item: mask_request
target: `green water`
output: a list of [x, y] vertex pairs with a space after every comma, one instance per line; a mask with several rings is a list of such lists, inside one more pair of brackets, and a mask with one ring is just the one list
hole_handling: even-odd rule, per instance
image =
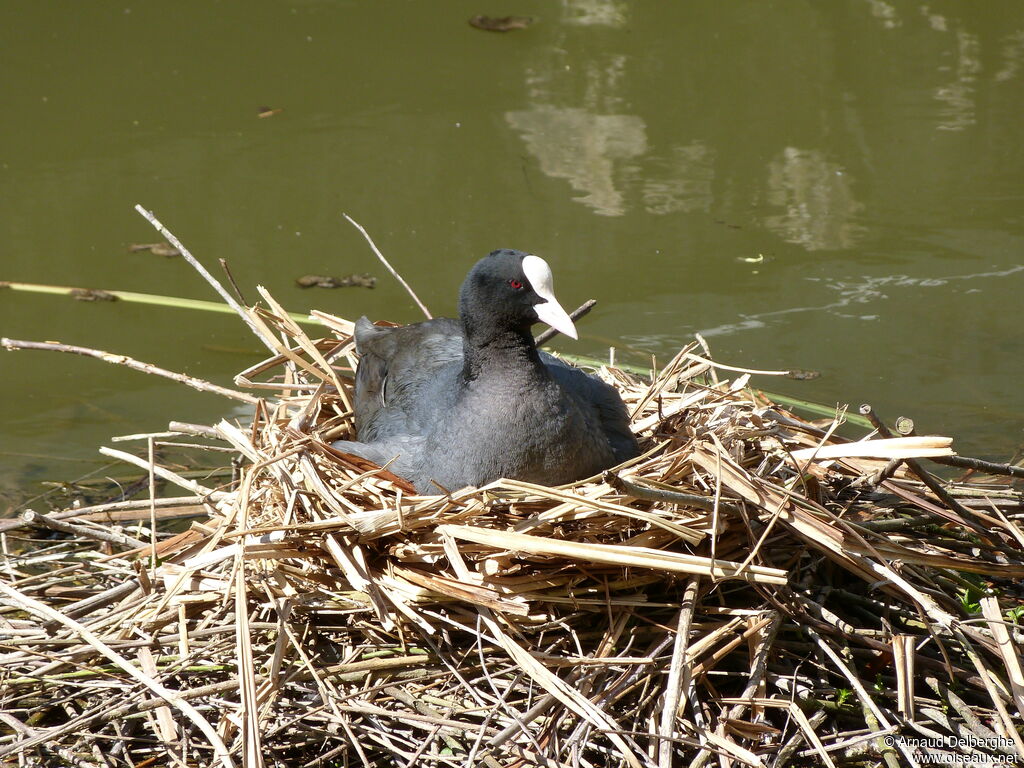
[[[534, 251], [551, 262], [563, 304], [599, 299], [577, 342], [558, 341], [562, 351], [602, 356], [613, 343], [621, 360], [664, 358], [700, 331], [720, 360], [745, 367], [818, 369], [814, 382], [756, 378], [760, 386], [827, 403], [872, 403], [883, 416], [912, 415], [921, 432], [952, 434], [960, 452], [1005, 459], [1024, 441], [1022, 411], [1024, 253], [1024, 7], [1018, 2], [636, 2], [583, 0], [491, 6], [465, 2], [46, 2], [0, 5], [0, 279], [215, 298], [182, 260], [127, 252], [128, 244], [158, 239], [132, 205], [148, 206], [212, 269], [225, 257], [248, 296], [260, 282], [293, 311], [318, 306], [344, 315], [416, 321], [418, 311], [340, 214], [358, 219], [435, 313], [453, 313], [457, 287], [472, 261], [498, 246]], [[235, 411], [225, 400], [95, 361], [39, 352], [0, 352], [0, 488], [32, 494], [45, 479], [72, 479], [98, 466], [96, 448], [117, 434], [164, 429], [170, 419], [203, 422]], [[260, 349], [239, 321], [227, 316], [0, 291], [0, 335], [105, 348], [222, 383], [260, 358]], [[302, 290], [293, 284], [300, 274], [377, 273], [377, 289]], [[530, 28], [503, 34], [473, 30], [466, 19], [478, 13], [532, 15]], [[283, 111], [260, 120], [264, 105]]]

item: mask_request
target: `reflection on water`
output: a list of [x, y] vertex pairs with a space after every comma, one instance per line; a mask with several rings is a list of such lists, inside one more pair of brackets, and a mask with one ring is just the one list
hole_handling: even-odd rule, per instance
[[710, 211], [712, 201], [712, 183], [714, 179], [715, 151], [699, 140], [690, 144], [673, 148], [668, 160], [663, 161], [656, 159], [645, 167], [643, 194], [644, 209], [651, 214], [666, 214], [676, 212]]
[[625, 25], [629, 8], [629, 4], [623, 0], [565, 0], [564, 5], [566, 12], [565, 20], [569, 23], [578, 25], [620, 27]]
[[864, 232], [864, 228], [853, 221], [854, 215], [864, 207], [854, 199], [849, 175], [838, 164], [828, 161], [820, 151], [787, 147], [768, 165], [767, 200], [771, 205], [781, 208], [782, 212], [765, 217], [764, 224], [787, 242], [801, 245], [808, 251], [828, 250], [852, 247]]
[[975, 81], [981, 69], [980, 54], [980, 43], [977, 35], [959, 29], [956, 34], [957, 45], [956, 54], [955, 77], [951, 83], [936, 89], [935, 98], [947, 106], [941, 111], [943, 118], [937, 126], [941, 130], [960, 131], [976, 123]]
[[[538, 160], [542, 172], [550, 177], [568, 180], [573, 189], [586, 194], [571, 198], [593, 209], [598, 215], [623, 216], [628, 210], [627, 191], [630, 186], [641, 186], [642, 209], [657, 216], [675, 212], [709, 211], [711, 207], [715, 152], [702, 141], [694, 141], [686, 145], [673, 147], [666, 159], [649, 154], [645, 123], [638, 115], [596, 114], [581, 108], [561, 108], [549, 105], [539, 105], [530, 110], [507, 112], [506, 118], [510, 126], [521, 133], [528, 152]], [[642, 165], [624, 162], [642, 156], [648, 160]]]
[[929, 7], [925, 4], [920, 10], [927, 20], [931, 28], [936, 31], [943, 32], [949, 31], [948, 30], [947, 22], [945, 16], [937, 13], [932, 13]]
[[[562, 45], [551, 47], [546, 61], [533, 62], [524, 73], [530, 108], [505, 112], [507, 122], [518, 133], [546, 176], [566, 180], [578, 194], [571, 198], [603, 216], [623, 216], [635, 208], [654, 215], [712, 211], [718, 152], [701, 137], [684, 135], [660, 152], [649, 145], [645, 117], [628, 113], [631, 58], [605, 50], [583, 58], [571, 58]], [[852, 220], [863, 207], [853, 196], [849, 174], [819, 150], [785, 147], [766, 165], [763, 197], [777, 209], [764, 218], [764, 224], [786, 241], [813, 251], [849, 248], [859, 240], [865, 229]], [[619, 26], [625, 22], [628, 6], [614, 0], [563, 0], [565, 19], [581, 25]], [[895, 24], [895, 10], [884, 1], [872, 0], [872, 14]], [[755, 185], [751, 191], [753, 200], [761, 196]]]
[[[978, 34], [965, 29], [924, 5], [920, 10], [927, 20], [932, 31], [948, 34], [952, 32], [955, 45], [948, 45], [948, 52], [955, 60], [951, 66], [943, 60], [935, 69], [941, 73], [953, 73], [952, 81], [934, 88], [933, 97], [944, 106], [939, 113], [940, 118], [936, 126], [939, 130], [954, 131], [963, 131], [977, 122], [977, 81], [984, 71], [981, 39]], [[1014, 78], [1019, 74], [1021, 62], [1024, 57], [1024, 30], [1017, 30], [1006, 35], [999, 53], [1004, 62], [992, 75], [993, 82], [1005, 82]]]
[[[655, 215], [713, 211], [716, 180], [721, 175], [719, 189], [733, 188], [725, 150], [705, 135], [680, 133], [666, 146], [657, 146], [648, 127], [664, 123], [657, 114], [637, 109], [633, 91], [642, 75], [640, 60], [604, 45], [596, 47], [574, 45], [566, 32], [548, 51], [546, 60], [533, 60], [524, 74], [530, 108], [505, 112], [509, 125], [520, 133], [529, 153], [538, 161], [541, 172], [553, 178], [565, 179], [577, 194], [570, 198], [603, 216], [623, 216], [636, 210]], [[832, 140], [823, 134], [821, 147], [778, 143], [761, 173], [743, 180], [753, 206], [764, 200], [776, 209], [761, 217], [763, 225], [785, 241], [813, 252], [854, 248], [863, 242], [871, 216], [865, 216], [865, 203], [855, 197], [850, 167], [874, 176], [872, 152], [864, 145], [862, 157], [838, 157], [825, 146]], [[945, 15], [924, 4], [912, 9], [884, 0], [865, 0], [861, 8], [895, 39], [913, 29], [916, 50], [929, 58], [933, 84], [925, 91], [933, 106], [920, 114], [937, 130], [961, 132], [978, 124], [978, 81], [984, 73], [982, 35], [966, 28], [967, 19]], [[562, 20], [576, 26], [625, 28], [636, 23], [639, 10], [620, 0], [561, 0]], [[988, 70], [992, 82], [1003, 82], [1019, 76], [1024, 53], [1024, 31], [1017, 30], [1001, 36], [997, 65]], [[854, 121], [863, 126], [862, 116], [854, 115]], [[821, 83], [822, 89], [838, 84]]]
[[[625, 113], [626, 93], [625, 76], [628, 57], [621, 53], [602, 50], [587, 58], [571, 57], [565, 47], [560, 45], [549, 48], [545, 59], [531, 62], [523, 73], [531, 108], [505, 112], [507, 123], [521, 135], [528, 151], [538, 162], [542, 172], [552, 178], [567, 179], [573, 190], [584, 193], [572, 198], [602, 216], [621, 216], [627, 212], [624, 175], [632, 159], [644, 155], [648, 150], [646, 125], [641, 117]], [[564, 19], [577, 25], [618, 27], [625, 22], [628, 5], [618, 0], [563, 0]]]
[[891, 4], [882, 0], [867, 0], [872, 16], [881, 20], [883, 27], [890, 29], [894, 29], [901, 26], [902, 22], [899, 18], [895, 7]]
[[511, 126], [522, 133], [529, 152], [538, 159], [542, 171], [550, 177], [567, 179], [574, 189], [586, 193], [573, 199], [592, 208], [600, 215], [617, 216], [625, 214], [624, 194], [615, 186], [615, 162], [641, 155], [647, 150], [645, 125], [639, 117], [628, 115], [597, 115], [578, 108], [565, 108], [543, 105], [530, 110], [507, 112], [506, 117]]
[[996, 73], [994, 78], [996, 82], [1006, 82], [1016, 77], [1020, 70], [1021, 62], [1024, 57], [1024, 30], [1019, 30], [1006, 37], [1001, 53], [1005, 63]]

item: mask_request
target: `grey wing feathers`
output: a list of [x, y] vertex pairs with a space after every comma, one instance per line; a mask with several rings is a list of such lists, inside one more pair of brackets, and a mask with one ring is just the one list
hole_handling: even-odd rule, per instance
[[628, 412], [615, 388], [595, 376], [568, 364], [546, 353], [542, 353], [542, 357], [549, 371], [565, 391], [571, 394], [581, 408], [590, 408], [594, 410], [615, 457], [616, 463], [620, 463], [638, 455], [639, 449], [636, 439], [630, 427]]
[[423, 422], [437, 416], [438, 399], [445, 391], [439, 386], [452, 362], [462, 360], [462, 332], [457, 321], [441, 318], [407, 326], [378, 327], [362, 316], [357, 322], [355, 332], [357, 350], [361, 356], [356, 375], [356, 394], [354, 408], [356, 415], [356, 432], [361, 443], [399, 435], [422, 434], [425, 426]]
[[423, 437], [417, 436], [398, 436], [398, 437], [367, 443], [352, 441], [336, 441], [331, 445], [337, 450], [367, 459], [382, 467], [386, 466], [391, 472], [405, 478], [418, 485], [420, 472], [416, 459], [422, 452]]

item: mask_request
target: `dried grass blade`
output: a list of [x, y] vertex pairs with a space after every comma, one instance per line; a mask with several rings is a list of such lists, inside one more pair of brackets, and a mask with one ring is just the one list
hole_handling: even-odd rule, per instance
[[743, 747], [731, 740], [709, 729], [697, 729], [701, 736], [720, 750], [735, 759], [747, 765], [763, 768], [766, 764], [757, 754]]
[[716, 579], [739, 578], [754, 582], [785, 585], [788, 576], [783, 570], [751, 565], [741, 570], [738, 563], [673, 552], [622, 545], [583, 543], [462, 525], [442, 524], [436, 529], [439, 534], [473, 542], [498, 549], [523, 552], [539, 555], [561, 556], [584, 562], [595, 562], [703, 575]]
[[284, 309], [263, 286], [257, 286], [257, 290], [275, 313], [278, 321], [284, 330], [306, 353], [310, 358], [320, 369], [320, 377], [332, 383], [336, 390], [340, 392], [345, 391], [333, 368], [322, 355], [316, 344], [311, 341], [305, 332], [288, 314]]
[[771, 370], [751, 369], [727, 365], [710, 360], [691, 353], [686, 353], [685, 358], [696, 362], [722, 370], [747, 374], [778, 376], [788, 376], [790, 371]]
[[632, 429], [635, 434], [641, 434], [646, 432], [670, 417], [674, 416], [708, 398], [710, 393], [703, 390], [680, 397], [662, 408], [657, 412], [646, 417], [632, 420]]
[[586, 516], [579, 513], [580, 508], [641, 521], [670, 532], [693, 546], [699, 543], [706, 537], [705, 532], [690, 527], [683, 522], [671, 519], [656, 512], [648, 512], [612, 502], [599, 498], [611, 492], [611, 486], [604, 484], [585, 490], [563, 490], [510, 479], [500, 479], [488, 487], [525, 492], [537, 497], [559, 502], [559, 506], [551, 508], [516, 525], [516, 532], [523, 532], [544, 523], [556, 522], [571, 515], [576, 519]]
[[[180, 487], [213, 500], [218, 501], [227, 497], [227, 493], [208, 488], [196, 482], [183, 477], [157, 464], [153, 469], [154, 474]], [[99, 453], [134, 465], [144, 470], [150, 470], [150, 464], [145, 460], [125, 452], [101, 446]]]
[[[215, 759], [225, 768], [234, 768], [234, 762], [231, 758], [226, 746], [210, 723], [189, 703], [176, 692], [167, 688], [129, 662], [82, 624], [65, 616], [41, 602], [20, 592], [0, 580], [0, 592], [27, 611], [50, 621], [56, 622], [66, 627], [135, 680], [148, 688], [184, 714], [204, 735], [213, 749]], [[26, 741], [0, 752], [0, 756], [16, 751], [21, 752], [27, 745]], [[47, 739], [45, 735], [40, 738], [41, 743]]]
[[354, 323], [345, 319], [329, 313], [315, 309], [310, 312], [310, 318], [324, 325], [342, 337], [354, 337]]
[[699, 578], [695, 576], [688, 580], [683, 596], [676, 629], [668, 678], [663, 698], [658, 733], [662, 740], [658, 746], [658, 768], [672, 768], [673, 759], [671, 738], [675, 735], [676, 721], [679, 713], [683, 690], [689, 686], [691, 678], [686, 663], [689, 633], [700, 583]]
[[238, 661], [238, 675], [242, 725], [243, 763], [244, 768], [262, 768], [264, 763], [260, 729], [258, 686], [255, 675], [256, 667], [253, 657], [249, 623], [248, 593], [244, 564], [236, 561], [235, 574], [235, 623], [236, 653]]
[[[156, 725], [157, 723], [156, 734], [157, 738], [169, 746], [180, 741], [180, 736], [177, 726], [167, 706], [160, 706], [155, 709]], [[159, 673], [151, 651], [148, 647], [138, 648], [137, 656], [141, 670], [155, 680]]]
[[821, 460], [848, 457], [868, 457], [884, 459], [951, 456], [956, 454], [951, 448], [952, 438], [937, 436], [916, 436], [908, 437], [877, 439], [823, 446], [792, 451], [790, 455], [799, 461], [815, 458]]
[[915, 708], [914, 687], [916, 682], [914, 674], [914, 639], [911, 635], [899, 634], [893, 636], [891, 643], [893, 653], [897, 684], [897, 710], [906, 717], [915, 720]]
[[[696, 446], [688, 458], [712, 477], [720, 478], [723, 485], [735, 494], [746, 500], [765, 508], [771, 507], [764, 483], [755, 481], [745, 470], [735, 464], [732, 458], [720, 451], [715, 443], [707, 442]], [[708, 446], [714, 446], [714, 452], [708, 450]]]
[[377, 257], [391, 274], [402, 286], [417, 304], [428, 320], [433, 318], [427, 307], [420, 300], [413, 290], [384, 256], [366, 230], [357, 222], [346, 213], [343, 213], [344, 218], [358, 230], [364, 237]]
[[1011, 694], [1019, 714], [1024, 718], [1024, 672], [1019, 651], [1008, 630], [996, 597], [991, 595], [982, 596], [980, 601], [983, 614], [1004, 662], [1011, 689]]
[[831, 757], [818, 736], [815, 727], [810, 721], [798, 705], [794, 703], [789, 703], [789, 710], [790, 714], [799, 726], [803, 735], [805, 740], [813, 747], [824, 764], [832, 768], [837, 768]]
[[467, 602], [500, 611], [511, 615], [526, 616], [530, 613], [529, 606], [520, 599], [511, 599], [503, 597], [493, 590], [473, 584], [457, 581], [440, 576], [433, 576], [418, 572], [412, 569], [395, 567], [394, 575], [433, 592]]
[[[609, 739], [619, 750], [622, 757], [631, 768], [644, 768], [632, 749], [618, 733], [621, 729], [606, 713], [596, 707], [578, 691], [553, 673], [505, 633], [487, 608], [479, 608], [480, 616], [487, 628], [517, 665], [540, 686], [564, 705], [605, 733]], [[471, 575], [460, 554], [453, 538], [442, 534], [446, 552], [451, 563], [461, 578], [469, 580]]]

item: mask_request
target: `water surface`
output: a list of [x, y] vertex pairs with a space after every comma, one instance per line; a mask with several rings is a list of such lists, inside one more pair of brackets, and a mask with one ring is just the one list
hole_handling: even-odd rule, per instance
[[[873, 403], [883, 416], [912, 415], [921, 431], [952, 434], [960, 452], [1006, 459], [1023, 442], [1020, 391], [1024, 353], [1020, 329], [1024, 260], [1024, 6], [1011, 2], [921, 4], [875, 0], [648, 3], [582, 0], [491, 7], [469, 2], [103, 2], [72, 4], [44, 1], [0, 7], [0, 88], [6, 115], [0, 123], [0, 279], [215, 298], [182, 260], [126, 252], [128, 244], [156, 239], [132, 205], [151, 207], [211, 269], [224, 257], [249, 295], [260, 282], [293, 310], [320, 306], [343, 315], [416, 321], [417, 307], [383, 271], [342, 211], [360, 221], [435, 313], [454, 313], [456, 288], [473, 260], [498, 246], [531, 250], [550, 260], [564, 304], [599, 299], [578, 343], [559, 341], [559, 350], [643, 362], [667, 357], [699, 331], [723, 362], [753, 367], [818, 369], [814, 382], [756, 378], [760, 386], [827, 403]], [[96, 447], [117, 434], [165, 429], [168, 420], [210, 421], [234, 409], [221, 399], [81, 357], [0, 352], [0, 487], [32, 493], [44, 479], [71, 479], [96, 468]], [[3, 290], [0, 294], [0, 335], [105, 348], [222, 383], [261, 357], [258, 345], [235, 318], [116, 303], [87, 303]], [[381, 277], [375, 290], [301, 291], [295, 276], [368, 271]], [[533, 15], [532, 27], [504, 34], [479, 31], [465, 22], [477, 13]], [[263, 106], [283, 110], [261, 120]]]

